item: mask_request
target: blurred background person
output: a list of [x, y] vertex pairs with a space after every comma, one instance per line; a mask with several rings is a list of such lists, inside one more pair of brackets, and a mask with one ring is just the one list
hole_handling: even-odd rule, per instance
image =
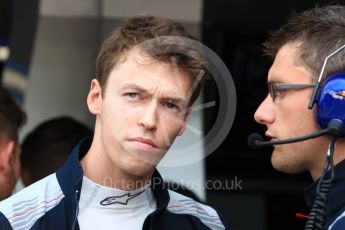
[[25, 124], [26, 120], [26, 114], [20, 107], [11, 97], [5, 89], [0, 88], [0, 201], [10, 196], [12, 193], [20, 174], [20, 162], [19, 158], [20, 150], [20, 146], [18, 140], [18, 131], [21, 126]]
[[39, 125], [24, 138], [22, 146], [22, 153], [20, 157], [22, 167], [21, 168], [21, 175], [24, 185], [27, 186], [45, 177], [54, 172], [59, 168], [60, 168], [74, 147], [82, 138], [93, 135], [93, 131], [88, 127], [82, 123], [68, 116], [64, 116], [51, 119], [44, 122]]

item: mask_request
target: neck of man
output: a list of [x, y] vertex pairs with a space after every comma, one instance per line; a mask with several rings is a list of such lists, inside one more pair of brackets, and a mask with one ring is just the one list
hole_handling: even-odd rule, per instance
[[[320, 157], [314, 159], [318, 162], [316, 162], [314, 167], [310, 167], [309, 171], [314, 181], [318, 180], [322, 175], [325, 164], [326, 158], [326, 154], [328, 150], [328, 144], [324, 151], [319, 154]], [[335, 166], [342, 161], [345, 160], [345, 140], [343, 140], [339, 138], [336, 143], [334, 152], [333, 157], [333, 162], [334, 166]], [[319, 149], [323, 149], [325, 148], [321, 148]]]
[[114, 188], [127, 191], [138, 189], [150, 183], [153, 171], [144, 176], [129, 174], [124, 172], [116, 167], [116, 166], [104, 151], [106, 151], [96, 143], [102, 143], [98, 140], [95, 140], [101, 135], [96, 135], [96, 131], [95, 133], [94, 139], [90, 148], [87, 153], [80, 162], [83, 168], [85, 176], [92, 181], [100, 185], [107, 187]]

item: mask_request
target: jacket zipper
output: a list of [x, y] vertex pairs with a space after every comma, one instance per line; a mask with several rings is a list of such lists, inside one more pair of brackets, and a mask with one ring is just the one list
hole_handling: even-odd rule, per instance
[[79, 208], [78, 197], [77, 199], [78, 193], [80, 191], [76, 190], [75, 194], [76, 208], [76, 212], [74, 222], [73, 220], [72, 230], [75, 230], [75, 225], [76, 227], [77, 220], [79, 213]]

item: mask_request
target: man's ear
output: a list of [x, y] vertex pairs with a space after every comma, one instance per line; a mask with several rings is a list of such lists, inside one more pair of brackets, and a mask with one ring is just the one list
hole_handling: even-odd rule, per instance
[[179, 131], [178, 136], [181, 136], [184, 132], [186, 128], [187, 123], [191, 113], [192, 109], [192, 107], [188, 107], [186, 113], [181, 127]]
[[101, 88], [97, 79], [93, 79], [91, 82], [90, 90], [88, 95], [87, 98], [87, 104], [90, 112], [95, 115], [99, 114], [101, 109], [102, 93]]
[[4, 140], [0, 145], [0, 171], [6, 171], [8, 167], [12, 167], [11, 166], [10, 164], [11, 156], [14, 152], [15, 145], [15, 141], [11, 140], [12, 141]]

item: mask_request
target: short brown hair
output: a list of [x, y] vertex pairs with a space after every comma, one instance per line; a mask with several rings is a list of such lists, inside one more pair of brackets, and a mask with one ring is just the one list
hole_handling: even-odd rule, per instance
[[[101, 88], [105, 89], [108, 77], [111, 71], [120, 61], [126, 54], [130, 50], [136, 46], [148, 40], [165, 36], [176, 37], [182, 37], [198, 41], [195, 37], [186, 31], [184, 27], [180, 24], [164, 18], [149, 16], [137, 16], [126, 20], [120, 24], [103, 43], [96, 61], [96, 77], [100, 84]], [[200, 72], [204, 73], [200, 81], [190, 97], [190, 106], [196, 99], [200, 92], [204, 78], [207, 74], [206, 62], [203, 53], [195, 50], [188, 50], [189, 47], [185, 43], [180, 43], [178, 50], [185, 50], [184, 54], [173, 52], [163, 52], [156, 56], [155, 47], [145, 48], [144, 53], [150, 57], [160, 61], [168, 62], [173, 56], [176, 61], [177, 67], [190, 74], [195, 78]], [[164, 48], [169, 50], [169, 46]], [[164, 46], [168, 46], [172, 44], [167, 44]]]
[[[293, 13], [288, 20], [286, 24], [282, 26], [276, 31], [270, 34], [270, 38], [263, 44], [265, 54], [275, 59], [275, 57], [280, 48], [286, 44], [295, 42], [300, 44], [299, 55], [299, 61], [311, 71], [313, 75], [313, 80], [316, 81], [319, 76], [323, 63], [326, 57], [345, 43], [345, 6], [339, 5], [329, 5], [322, 7], [316, 7], [305, 11], [300, 14]], [[325, 76], [336, 71], [343, 70], [345, 69], [345, 49], [329, 60], [323, 76]]]
[[2, 88], [0, 88], [0, 131], [1, 139], [5, 137], [11, 140], [19, 141], [18, 140], [18, 130], [21, 126], [25, 124], [26, 120], [26, 115], [25, 113], [20, 107], [12, 98], [6, 90]]

